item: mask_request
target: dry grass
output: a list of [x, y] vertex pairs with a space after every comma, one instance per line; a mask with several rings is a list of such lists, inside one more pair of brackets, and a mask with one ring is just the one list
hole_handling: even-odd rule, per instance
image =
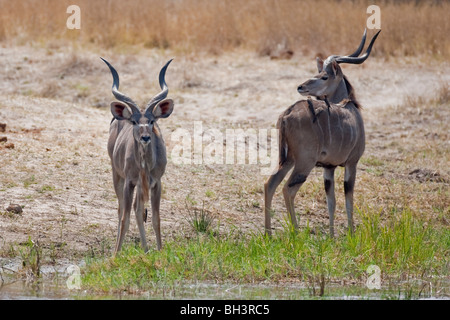
[[448, 83], [441, 83], [441, 87], [436, 92], [434, 97], [428, 100], [421, 97], [406, 96], [404, 104], [397, 106], [392, 106], [380, 111], [376, 122], [368, 121], [366, 137], [368, 141], [367, 149], [361, 161], [360, 168], [362, 172], [358, 184], [361, 192], [357, 196], [359, 204], [377, 208], [387, 216], [395, 215], [403, 208], [411, 208], [419, 217], [448, 226], [450, 209], [449, 194], [450, 173], [448, 169], [449, 157], [449, 142], [448, 119], [450, 115], [450, 104]]
[[[147, 47], [172, 48], [185, 51], [205, 51], [219, 54], [224, 51], [239, 47], [256, 51], [262, 54], [270, 54], [275, 50], [282, 48], [299, 51], [303, 54], [316, 54], [345, 53], [356, 45], [368, 18], [365, 8], [373, 2], [364, 0], [340, 1], [252, 0], [248, 1], [232, 0], [140, 0], [122, 1], [100, 0], [95, 1], [79, 0], [75, 2], [81, 8], [81, 31], [66, 29], [67, 14], [65, 9], [74, 2], [51, 0], [40, 1], [28, 0], [16, 1], [0, 0], [0, 41], [11, 40], [23, 43], [31, 40], [44, 42], [46, 46], [57, 38], [83, 44], [90, 43], [107, 47], [121, 47], [131, 44]], [[388, 56], [417, 55], [446, 58], [450, 57], [450, 25], [447, 14], [450, 9], [450, 3], [446, 1], [382, 1], [377, 3], [381, 9], [381, 25], [383, 32], [377, 43], [375, 54]]]

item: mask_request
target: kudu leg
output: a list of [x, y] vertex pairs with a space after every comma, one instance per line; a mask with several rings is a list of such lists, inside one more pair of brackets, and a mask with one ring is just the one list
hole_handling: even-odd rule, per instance
[[135, 186], [130, 182], [125, 182], [123, 192], [123, 203], [121, 215], [121, 218], [119, 222], [118, 238], [117, 238], [115, 251], [116, 253], [121, 250], [122, 244], [129, 227], [131, 209], [132, 205], [133, 198], [133, 194]]
[[285, 201], [286, 206], [295, 229], [296, 231], [298, 228], [298, 223], [296, 218], [295, 211], [294, 203], [295, 197], [299, 189], [306, 180], [312, 168], [308, 170], [303, 170], [295, 168], [283, 188], [283, 193]]
[[277, 172], [270, 176], [266, 182], [264, 186], [265, 206], [265, 232], [267, 235], [271, 235], [271, 206], [273, 197], [275, 192], [277, 188], [284, 178], [288, 172], [292, 167], [292, 163], [285, 163], [278, 168]]
[[115, 191], [118, 201], [118, 227], [116, 245], [115, 251], [117, 254], [117, 247], [118, 241], [120, 237], [122, 221], [123, 213], [123, 206], [124, 184], [124, 179], [122, 179], [119, 175], [114, 172], [113, 173], [113, 183]]
[[159, 180], [151, 190], [151, 194], [152, 214], [152, 223], [154, 231], [155, 231], [157, 244], [157, 250], [161, 250], [162, 246], [161, 236], [160, 229], [160, 210], [161, 188], [161, 183]]
[[141, 190], [138, 187], [138, 191], [136, 192], [135, 209], [135, 213], [137, 224], [139, 229], [141, 244], [142, 249], [146, 252], [148, 249], [146, 239], [146, 234], [144, 224], [144, 212], [145, 208], [144, 207], [145, 203], [144, 202], [144, 198]]
[[344, 184], [344, 188], [346, 204], [346, 209], [348, 220], [348, 227], [351, 233], [355, 232], [354, 231], [353, 216], [353, 194], [356, 176], [356, 168], [357, 164], [349, 164], [351, 165], [346, 165], [345, 170]]
[[335, 187], [334, 176], [335, 168], [324, 168], [323, 179], [324, 177], [324, 186], [326, 194], [327, 204], [329, 215], [329, 220], [330, 236], [334, 238], [334, 217], [336, 205], [335, 194]]

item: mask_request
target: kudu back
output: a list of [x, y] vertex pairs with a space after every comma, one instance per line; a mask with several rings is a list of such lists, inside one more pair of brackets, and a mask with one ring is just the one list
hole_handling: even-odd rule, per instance
[[157, 120], [168, 117], [172, 113], [174, 105], [173, 100], [167, 98], [168, 88], [165, 79], [166, 69], [172, 60], [168, 61], [159, 73], [159, 81], [162, 91], [152, 98], [144, 109], [140, 109], [135, 102], [119, 91], [119, 77], [117, 71], [107, 61], [102, 58], [109, 68], [113, 77], [112, 93], [118, 101], [111, 102], [111, 111], [114, 118], [110, 125], [110, 133], [107, 150], [111, 160], [114, 187], [118, 200], [118, 215], [119, 219], [115, 253], [121, 249], [125, 235], [129, 227], [130, 216], [133, 200], [133, 195], [136, 188], [134, 204], [136, 219], [139, 230], [142, 248], [147, 252], [147, 245], [144, 224], [146, 217], [145, 203], [151, 198], [152, 218], [152, 224], [156, 235], [157, 247], [158, 251], [162, 247], [160, 227], [161, 178], [164, 174], [167, 161], [165, 144]]
[[335, 195], [334, 190], [334, 171], [337, 166], [345, 167], [344, 188], [349, 229], [353, 233], [353, 193], [356, 176], [357, 164], [365, 149], [365, 135], [360, 103], [357, 102], [353, 88], [343, 73], [339, 64], [344, 63], [359, 64], [365, 61], [369, 56], [373, 45], [380, 31], [373, 37], [365, 53], [359, 56], [365, 44], [366, 36], [366, 30], [359, 47], [355, 52], [347, 56], [330, 56], [324, 62], [317, 57], [317, 63], [319, 74], [308, 80], [298, 87], [298, 92], [303, 95], [315, 97], [319, 100], [306, 100], [298, 101], [280, 115], [277, 124], [279, 131], [279, 166], [275, 173], [271, 175], [265, 184], [265, 229], [267, 234], [271, 234], [271, 204], [276, 189], [289, 171], [293, 169], [291, 174], [283, 188], [285, 203], [293, 225], [297, 230], [298, 226], [295, 214], [294, 203], [295, 195], [314, 167], [323, 167], [324, 184], [330, 221], [330, 235], [334, 236]]

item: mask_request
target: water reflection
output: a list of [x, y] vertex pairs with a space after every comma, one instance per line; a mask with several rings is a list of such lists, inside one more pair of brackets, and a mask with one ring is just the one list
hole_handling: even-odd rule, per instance
[[315, 296], [314, 292], [320, 291], [301, 283], [272, 285], [273, 284], [220, 284], [204, 282], [192, 283], [180, 283], [168, 285], [158, 285], [144, 292], [135, 293], [125, 292], [114, 294], [97, 294], [83, 290], [68, 290], [65, 279], [54, 279], [52, 280], [44, 280], [33, 283], [22, 281], [4, 282], [0, 289], [0, 300], [15, 299], [27, 300], [32, 299], [170, 299], [210, 299], [225, 300], [229, 299], [238, 300], [254, 299], [277, 300], [326, 299], [446, 299], [450, 299], [448, 281], [443, 287], [446, 291], [435, 293], [424, 290], [423, 286], [407, 287], [403, 286], [399, 287], [382, 288], [381, 290], [371, 290], [361, 285], [344, 286], [331, 284], [327, 286], [323, 297]]

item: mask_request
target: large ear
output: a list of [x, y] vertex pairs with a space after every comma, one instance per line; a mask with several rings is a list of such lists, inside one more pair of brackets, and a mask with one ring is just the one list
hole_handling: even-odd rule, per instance
[[338, 63], [334, 60], [330, 61], [325, 67], [325, 72], [326, 70], [327, 74], [333, 77], [335, 77], [340, 73], [338, 72], [342, 72]]
[[165, 118], [169, 117], [172, 112], [174, 107], [174, 103], [172, 99], [164, 99], [155, 106], [152, 112], [152, 113], [155, 118]]
[[340, 68], [337, 62], [335, 61], [337, 60], [333, 60], [331, 64], [332, 69], [334, 76], [337, 76], [338, 72], [339, 72]]
[[323, 63], [324, 63], [322, 59], [318, 57], [316, 57], [317, 66], [319, 74], [320, 73], [321, 73], [323, 69]]
[[129, 120], [131, 117], [132, 113], [126, 104], [119, 102], [116, 101], [111, 103], [111, 112], [115, 119], [120, 120]]

